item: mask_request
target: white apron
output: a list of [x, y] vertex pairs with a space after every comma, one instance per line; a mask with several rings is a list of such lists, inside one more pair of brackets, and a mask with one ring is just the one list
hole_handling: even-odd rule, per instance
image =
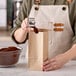
[[[57, 55], [66, 51], [71, 48], [72, 41], [73, 33], [70, 23], [69, 18], [68, 6], [66, 5], [41, 5], [39, 6], [39, 10], [37, 11], [35, 11], [35, 5], [33, 5], [33, 6], [30, 13], [29, 18], [34, 18], [35, 20], [35, 26], [39, 28], [50, 29], [52, 30], [50, 31], [49, 32], [49, 42], [48, 40], [49, 44], [49, 53], [48, 53], [50, 58], [51, 58]], [[56, 29], [59, 28], [63, 30], [58, 31], [60, 30], [55, 30], [55, 27]], [[56, 26], [55, 25], [55, 24], [61, 24]]]

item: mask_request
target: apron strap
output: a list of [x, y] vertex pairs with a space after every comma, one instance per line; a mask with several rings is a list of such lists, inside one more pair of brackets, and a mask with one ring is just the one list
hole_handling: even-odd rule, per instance
[[73, 0], [67, 0], [67, 2], [72, 3]]
[[38, 11], [39, 10], [39, 6], [41, 2], [41, 0], [34, 0], [35, 5], [36, 3], [35, 10]]
[[39, 5], [41, 2], [41, 0], [34, 0], [35, 4]]

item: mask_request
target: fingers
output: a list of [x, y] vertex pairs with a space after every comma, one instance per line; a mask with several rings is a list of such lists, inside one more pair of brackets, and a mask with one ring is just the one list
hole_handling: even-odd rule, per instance
[[48, 60], [44, 61], [43, 68], [44, 71], [48, 71], [54, 68], [52, 67], [55, 63], [55, 59], [50, 59], [52, 60]]
[[51, 62], [48, 60], [44, 62], [43, 65], [44, 66], [49, 64]]
[[49, 59], [44, 61], [43, 66], [44, 64], [44, 66], [48, 64], [56, 61], [56, 59], [55, 58], [51, 59], [49, 61]]
[[56, 69], [56, 65], [52, 65], [49, 67], [44, 69], [44, 71], [51, 71]]
[[60, 67], [55, 63], [51, 63], [53, 64], [49, 64], [43, 67], [43, 71], [49, 71], [56, 70], [60, 68], [62, 67]]
[[23, 21], [21, 25], [21, 28], [25, 31], [29, 32], [34, 29], [29, 27], [27, 18], [24, 20]]
[[54, 63], [50, 63], [48, 64], [43, 67], [44, 71], [48, 71], [55, 70], [58, 68], [56, 62], [52, 62]]
[[54, 58], [49, 60], [48, 60], [44, 62], [43, 69], [43, 71], [49, 71], [56, 70], [62, 67], [62, 66], [57, 63], [56, 58]]

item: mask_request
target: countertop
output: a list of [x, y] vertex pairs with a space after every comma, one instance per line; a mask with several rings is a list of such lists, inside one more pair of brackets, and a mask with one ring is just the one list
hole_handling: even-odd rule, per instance
[[58, 70], [46, 72], [38, 71], [29, 71], [26, 65], [26, 63], [25, 59], [20, 59], [18, 63], [13, 67], [7, 68], [0, 68], [0, 76], [76, 76], [76, 61], [71, 61], [67, 63], [64, 67]]
[[[6, 68], [0, 68], [0, 76], [76, 76], [76, 61], [73, 60], [69, 62], [62, 68], [58, 70], [46, 72], [38, 71], [29, 71], [26, 64], [26, 58], [25, 60], [24, 55], [19, 59], [19, 61], [14, 67]], [[8, 34], [4, 35], [0, 33], [0, 47], [5, 46], [7, 43], [7, 47], [9, 45], [16, 45], [12, 40], [10, 36]], [[23, 54], [25, 53], [25, 49], [24, 49]], [[23, 46], [22, 44], [23, 48], [25, 47], [25, 45]], [[23, 58], [22, 59], [22, 57], [23, 57]]]

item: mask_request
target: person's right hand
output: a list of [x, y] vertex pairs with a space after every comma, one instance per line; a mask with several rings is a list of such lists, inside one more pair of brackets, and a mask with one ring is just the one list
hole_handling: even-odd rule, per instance
[[29, 32], [31, 30], [32, 30], [29, 26], [27, 18], [25, 18], [22, 23], [21, 26], [21, 27], [24, 31]]

